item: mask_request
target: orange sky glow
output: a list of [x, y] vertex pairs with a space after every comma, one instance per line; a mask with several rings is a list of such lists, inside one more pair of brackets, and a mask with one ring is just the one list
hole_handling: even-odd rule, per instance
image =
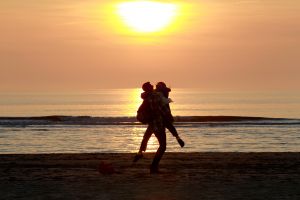
[[[186, 87], [199, 88], [203, 90], [300, 90], [300, 0], [268, 0], [264, 1], [252, 0], [172, 1], [155, 1], [167, 4], [162, 7], [171, 10], [168, 16], [162, 16], [152, 21], [158, 14], [135, 21], [136, 15], [127, 16], [126, 9], [118, 12], [118, 4], [134, 1], [59, 0], [29, 1], [5, 0], [0, 2], [0, 91], [53, 90], [77, 90], [108, 88], [124, 88], [139, 87], [145, 81], [157, 82], [163, 80], [173, 87]], [[165, 17], [165, 24], [156, 24]], [[134, 20], [127, 24], [123, 21]], [[146, 23], [154, 23], [151, 27]]]

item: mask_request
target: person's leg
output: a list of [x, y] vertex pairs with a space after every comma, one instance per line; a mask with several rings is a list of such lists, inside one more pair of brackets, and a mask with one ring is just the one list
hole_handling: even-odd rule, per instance
[[135, 156], [133, 162], [136, 162], [143, 157], [142, 151], [144, 151], [145, 153], [147, 146], [147, 144], [153, 132], [153, 130], [151, 126], [149, 124], [144, 134], [143, 139], [141, 143], [141, 145], [139, 151]]
[[178, 137], [178, 133], [176, 129], [172, 123], [168, 121], [166, 121], [165, 124], [166, 128], [170, 131], [173, 136], [177, 138]]
[[149, 124], [144, 134], [143, 139], [141, 143], [140, 149], [139, 152], [140, 152], [144, 151], [145, 153], [147, 146], [147, 144], [153, 132], [153, 131], [150, 125]]
[[184, 142], [179, 136], [176, 129], [173, 124], [169, 121], [166, 121], [165, 124], [166, 127], [177, 140], [177, 141], [181, 147], [184, 147], [185, 143]]
[[157, 173], [158, 171], [158, 166], [161, 159], [163, 155], [166, 150], [166, 136], [165, 131], [161, 131], [157, 133], [155, 133], [155, 135], [157, 138], [159, 143], [159, 147], [156, 153], [150, 168], [150, 173]]

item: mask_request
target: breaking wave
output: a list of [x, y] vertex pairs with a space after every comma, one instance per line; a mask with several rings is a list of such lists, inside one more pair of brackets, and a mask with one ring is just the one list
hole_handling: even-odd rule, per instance
[[[0, 126], [19, 126], [42, 125], [136, 125], [140, 124], [135, 117], [104, 117], [82, 116], [67, 116], [56, 115], [52, 116], [30, 117], [0, 117]], [[222, 126], [229, 125], [300, 125], [300, 119], [273, 118], [259, 117], [235, 116], [176, 116], [174, 118], [177, 125], [187, 126], [208, 125], [218, 125]]]

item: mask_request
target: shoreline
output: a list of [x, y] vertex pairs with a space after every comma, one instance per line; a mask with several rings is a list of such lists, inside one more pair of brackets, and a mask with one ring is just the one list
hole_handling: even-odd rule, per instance
[[[167, 152], [162, 159], [160, 165], [161, 174], [150, 174], [149, 169], [154, 153], [146, 153], [143, 159], [136, 163], [132, 163], [134, 153], [109, 153], [33, 154], [0, 154], [0, 189], [0, 194], [3, 199], [89, 199], [300, 199], [300, 152], [277, 152], [243, 153], [227, 152], [179, 153]], [[104, 164], [107, 168], [99, 172], [100, 163]]]

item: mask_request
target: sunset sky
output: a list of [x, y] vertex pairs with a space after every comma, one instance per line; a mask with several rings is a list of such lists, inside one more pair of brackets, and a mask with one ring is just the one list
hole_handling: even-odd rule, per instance
[[163, 80], [173, 87], [191, 87], [206, 90], [300, 90], [300, 0], [294, 0], [216, 0], [164, 1], [178, 5], [178, 12], [173, 24], [159, 32], [141, 33], [126, 27], [114, 9], [123, 1], [88, 0], [84, 1], [74, 0], [1, 0], [0, 5], [0, 91], [55, 90], [65, 89], [76, 90], [111, 88], [125, 88], [138, 87], [145, 81], [157, 82]]

